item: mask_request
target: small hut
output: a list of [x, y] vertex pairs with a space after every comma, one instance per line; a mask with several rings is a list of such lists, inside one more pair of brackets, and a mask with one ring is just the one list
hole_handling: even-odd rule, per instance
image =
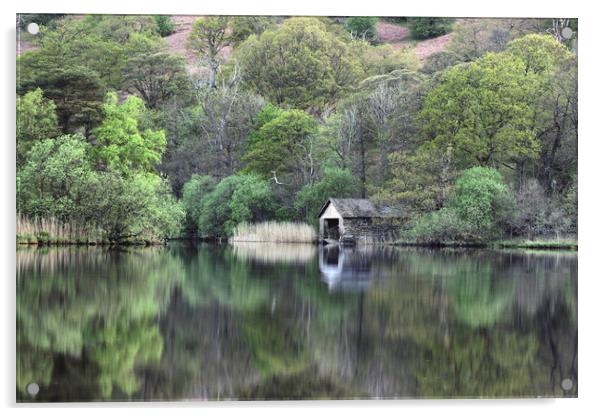
[[319, 220], [319, 232], [320, 240], [329, 243], [340, 242], [369, 243], [393, 241], [397, 238], [398, 234], [400, 216], [391, 209], [375, 206], [369, 199], [348, 199], [330, 198], [323, 206], [318, 214]]

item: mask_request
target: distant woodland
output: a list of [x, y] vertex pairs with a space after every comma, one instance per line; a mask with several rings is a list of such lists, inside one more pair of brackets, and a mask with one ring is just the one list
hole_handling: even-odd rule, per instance
[[[577, 235], [577, 155], [578, 143], [577, 62], [577, 21], [565, 19], [481, 19], [337, 17], [231, 17], [72, 15], [20, 15], [18, 19], [17, 94], [17, 183], [18, 239], [43, 241], [59, 229], [76, 241], [157, 241], [177, 237], [213, 238], [230, 236], [237, 225], [271, 220], [305, 222], [315, 226], [319, 209], [329, 197], [362, 197], [403, 212], [399, 227], [405, 240], [424, 243], [485, 242], [517, 237], [535, 240]], [[31, 21], [40, 24], [40, 33], [31, 36], [25, 29]]]

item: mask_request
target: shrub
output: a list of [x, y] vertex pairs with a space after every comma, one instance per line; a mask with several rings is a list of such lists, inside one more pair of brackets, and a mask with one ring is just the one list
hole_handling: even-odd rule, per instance
[[203, 201], [201, 212], [198, 221], [200, 235], [206, 237], [222, 237], [229, 236], [237, 225], [244, 222], [254, 222], [266, 220], [273, 215], [275, 205], [271, 187], [268, 182], [254, 175], [236, 175], [224, 178]]
[[346, 28], [353, 36], [367, 41], [371, 43], [376, 43], [378, 39], [376, 28], [377, 17], [351, 17], [347, 19], [345, 24]]
[[515, 200], [508, 188], [503, 182], [501, 174], [493, 168], [475, 167], [465, 171], [455, 184], [454, 193], [443, 209], [428, 214], [418, 219], [409, 232], [409, 237], [425, 243], [464, 242], [484, 242], [500, 236], [510, 224], [515, 207]]
[[160, 15], [153, 15], [154, 19], [157, 25], [158, 30], [161, 37], [165, 37], [170, 35], [175, 32], [176, 26], [171, 17], [172, 16]]
[[422, 216], [416, 220], [407, 235], [411, 239], [419, 243], [428, 244], [458, 243], [469, 242], [478, 242], [480, 239], [471, 224], [461, 219], [455, 210], [447, 208], [442, 208], [441, 210], [435, 211]]
[[443, 35], [451, 31], [452, 25], [452, 19], [440, 17], [412, 17], [408, 19], [411, 34], [416, 39], [427, 39]]
[[197, 234], [198, 228], [198, 220], [201, 214], [204, 199], [215, 189], [216, 182], [214, 178], [210, 176], [202, 176], [194, 174], [189, 181], [184, 184], [182, 191], [182, 204], [186, 214], [184, 228], [185, 233], [190, 236]]
[[490, 238], [499, 233], [508, 225], [515, 206], [515, 201], [509, 189], [503, 182], [501, 174], [493, 168], [475, 167], [465, 171], [455, 184], [455, 190], [447, 206], [455, 210], [460, 218], [470, 224], [484, 238]]

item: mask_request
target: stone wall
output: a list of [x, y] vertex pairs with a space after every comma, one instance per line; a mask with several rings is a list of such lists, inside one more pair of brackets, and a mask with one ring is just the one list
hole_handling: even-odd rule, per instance
[[400, 227], [399, 220], [386, 218], [344, 218], [344, 236], [353, 236], [358, 243], [362, 243], [393, 242], [399, 238], [399, 231]]

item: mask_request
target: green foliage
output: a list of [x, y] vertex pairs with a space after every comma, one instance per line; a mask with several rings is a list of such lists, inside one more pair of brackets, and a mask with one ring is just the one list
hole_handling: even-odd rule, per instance
[[454, 193], [447, 206], [457, 212], [461, 218], [469, 223], [484, 236], [490, 236], [500, 232], [507, 223], [515, 203], [512, 194], [504, 183], [501, 174], [493, 168], [474, 167], [464, 172], [455, 183]]
[[298, 110], [279, 110], [272, 106], [268, 106], [261, 112], [256, 121], [259, 126], [251, 136], [246, 151], [242, 158], [246, 165], [244, 171], [259, 174], [263, 179], [272, 178], [275, 174], [280, 182], [296, 187], [309, 182], [312, 168], [312, 144], [318, 129], [318, 125], [315, 119], [304, 111]]
[[17, 175], [18, 186], [17, 193], [17, 210], [22, 213], [31, 217], [53, 217], [63, 221], [84, 217], [85, 204], [76, 202], [85, 200], [94, 173], [89, 155], [90, 147], [81, 136], [74, 135], [42, 140], [34, 144], [26, 156], [26, 162], [20, 169]]
[[443, 35], [451, 31], [453, 19], [440, 17], [410, 17], [408, 20], [410, 30], [413, 38], [418, 39], [426, 39]]
[[345, 23], [346, 29], [355, 37], [360, 39], [365, 40], [371, 43], [376, 43], [378, 40], [378, 35], [376, 29], [377, 17], [356, 17], [358, 16], [348, 18]]
[[192, 87], [192, 83], [189, 81], [185, 66], [184, 58], [163, 52], [150, 53], [152, 54], [140, 53], [135, 55], [130, 58], [123, 69], [123, 77], [124, 87], [140, 96], [145, 102], [150, 109], [154, 109], [163, 104], [167, 103], [169, 99], [177, 95], [185, 99], [188, 92]]
[[317, 224], [317, 220], [318, 212], [328, 198], [344, 198], [357, 197], [360, 191], [360, 184], [357, 178], [353, 176], [349, 170], [331, 167], [327, 167], [324, 171], [322, 179], [318, 182], [303, 187], [298, 193], [295, 200], [295, 207], [301, 215], [310, 224]]
[[306, 17], [295, 17], [286, 20], [281, 26], [274, 30], [267, 30], [259, 36], [251, 36], [241, 45], [237, 52], [237, 57], [240, 63], [245, 83], [252, 89], [276, 104], [299, 108], [321, 108], [326, 104], [332, 102], [362, 77], [362, 71], [358, 57], [352, 54], [348, 46], [348, 41], [343, 37], [330, 31], [321, 19]]
[[186, 232], [190, 235], [196, 235], [198, 230], [198, 220], [202, 213], [203, 203], [206, 197], [214, 190], [216, 183], [215, 179], [210, 176], [202, 176], [194, 174], [189, 181], [184, 184], [182, 191], [182, 199], [181, 201], [186, 214], [186, 222], [185, 226]]
[[232, 33], [231, 37], [233, 42], [238, 45], [244, 41], [250, 36], [253, 35], [260, 36], [264, 31], [273, 29], [275, 27], [277, 18], [270, 16], [234, 16], [231, 20], [231, 25], [230, 25]]
[[361, 64], [364, 70], [366, 76], [383, 75], [402, 70], [417, 71], [420, 67], [420, 61], [412, 48], [403, 48], [396, 50], [389, 44], [372, 46], [365, 42], [354, 40], [350, 46], [351, 52], [361, 56]]
[[143, 101], [139, 98], [132, 96], [128, 97], [122, 104], [118, 104], [117, 94], [109, 94], [103, 108], [105, 117], [101, 125], [94, 132], [96, 140], [96, 155], [101, 162], [111, 169], [117, 170], [125, 174], [139, 170], [151, 172], [160, 161], [166, 145], [165, 133], [161, 131], [156, 131], [143, 127], [146, 111]]
[[237, 225], [244, 222], [248, 223], [268, 220], [275, 210], [271, 187], [269, 183], [253, 175], [238, 175], [225, 178], [218, 183], [214, 190], [203, 199], [201, 213], [198, 219], [199, 229], [199, 236], [224, 237], [229, 236]]
[[112, 241], [119, 241], [128, 238], [144, 238], [154, 241], [177, 235], [184, 213], [172, 196], [165, 181], [152, 173], [132, 172], [126, 177], [116, 171], [98, 172], [94, 170], [91, 158], [92, 148], [81, 136], [62, 136], [55, 139], [47, 139], [35, 144], [27, 155], [27, 162], [18, 173], [17, 207], [20, 212], [32, 218], [44, 218], [53, 217], [64, 222], [73, 221], [93, 227], [98, 226], [106, 233], [106, 238]]
[[163, 241], [168, 238], [180, 236], [181, 227], [185, 214], [183, 209], [173, 196], [167, 181], [154, 174], [146, 172], [134, 172], [126, 176], [116, 172], [107, 172], [97, 176], [95, 181], [89, 184], [90, 188], [90, 195], [85, 217], [88, 221], [101, 227], [110, 241], [118, 243], [143, 240], [152, 242]]
[[394, 152], [389, 155], [390, 173], [391, 177], [380, 187], [376, 191], [372, 198], [376, 201], [388, 205], [401, 205], [406, 213], [415, 213], [428, 212], [441, 208], [449, 196], [452, 178], [456, 175], [450, 163], [450, 151], [430, 150], [422, 148], [414, 152]]
[[500, 173], [492, 168], [475, 167], [465, 171], [456, 182], [453, 195], [442, 209], [425, 215], [417, 220], [410, 232], [410, 236], [421, 242], [435, 243], [452, 242], [478, 242], [487, 241], [500, 236], [503, 231], [508, 227], [515, 205], [515, 201], [507, 186], [503, 182]]
[[[22, 94], [41, 88], [45, 97], [55, 103], [59, 124], [64, 133], [73, 133], [82, 128], [86, 134], [102, 120], [102, 103], [105, 93], [105, 89], [96, 73], [84, 67], [78, 66], [66, 66], [54, 68], [32, 69], [31, 73], [23, 74], [17, 79], [17, 93]], [[19, 68], [26, 63], [18, 63]]]
[[56, 107], [53, 101], [44, 98], [42, 90], [38, 88], [25, 94], [23, 97], [17, 97], [16, 129], [17, 151], [17, 164], [22, 165], [25, 155], [36, 142], [43, 139], [56, 137], [59, 133], [58, 122], [56, 111]]
[[175, 32], [176, 26], [172, 19], [172, 17], [167, 15], [152, 15], [157, 25], [160, 36], [165, 37], [170, 35]]
[[508, 44], [507, 52], [520, 59], [525, 63], [525, 72], [533, 72], [539, 74], [552, 71], [562, 62], [570, 59], [571, 55], [570, 51], [562, 44], [557, 41], [551, 35], [534, 34], [530, 34], [521, 38], [514, 40]]
[[522, 60], [506, 54], [490, 54], [466, 66], [455, 66], [443, 74], [441, 81], [425, 98], [423, 109], [420, 114], [423, 121], [425, 134], [432, 139], [430, 145], [445, 149], [451, 145], [454, 163], [462, 167], [469, 167], [475, 165], [498, 167], [519, 160], [537, 157], [540, 146], [536, 139], [534, 120], [534, 101], [540, 92], [538, 80], [526, 71], [526, 66]]
[[187, 48], [199, 57], [200, 63], [207, 62], [210, 70], [209, 88], [214, 88], [216, 84], [216, 80], [217, 72], [221, 64], [222, 58], [220, 54], [223, 49], [231, 43], [231, 33], [228, 29], [230, 18], [229, 16], [206, 16], [195, 21], [192, 26], [187, 42]]

